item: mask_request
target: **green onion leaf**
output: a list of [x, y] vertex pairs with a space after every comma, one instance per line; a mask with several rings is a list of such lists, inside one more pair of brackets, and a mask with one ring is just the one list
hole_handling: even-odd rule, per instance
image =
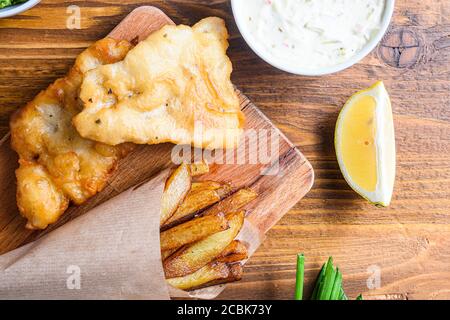
[[305, 260], [303, 254], [298, 254], [297, 257], [297, 264], [296, 279], [295, 300], [302, 300], [303, 298], [304, 275], [304, 264]]
[[336, 272], [333, 266], [333, 262], [332, 257], [329, 257], [326, 268], [325, 273], [323, 284], [320, 288], [319, 291], [318, 300], [329, 300], [334, 283], [335, 282]]
[[339, 298], [340, 290], [342, 287], [342, 273], [340, 272], [338, 268], [336, 268], [336, 277], [334, 283], [329, 300], [338, 300]]
[[[331, 256], [322, 267], [316, 281], [314, 289], [310, 299], [313, 300], [348, 300], [343, 288], [343, 276], [338, 267], [333, 267], [333, 258]], [[297, 300], [303, 300], [304, 273], [304, 265], [305, 259], [303, 254], [297, 254], [297, 261], [296, 285], [295, 298]], [[364, 300], [361, 294], [355, 300]]]
[[319, 289], [320, 286], [323, 281], [325, 270], [326, 265], [325, 263], [322, 267], [322, 268], [316, 281], [316, 284], [311, 297], [311, 300], [317, 300]]
[[344, 292], [342, 287], [341, 286], [340, 291], [339, 300], [348, 300], [348, 299], [345, 293]]

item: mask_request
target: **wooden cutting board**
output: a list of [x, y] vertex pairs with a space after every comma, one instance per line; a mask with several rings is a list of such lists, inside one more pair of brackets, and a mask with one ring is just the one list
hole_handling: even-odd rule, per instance
[[[264, 160], [257, 164], [249, 160], [251, 156], [248, 140], [244, 139], [234, 154], [245, 154], [245, 161], [241, 161], [237, 164], [212, 164], [210, 173], [202, 176], [200, 180], [212, 180], [230, 182], [237, 189], [245, 186], [253, 189], [259, 193], [258, 199], [249, 204], [247, 218], [260, 229], [261, 233], [265, 233], [293, 206], [309, 191], [313, 184], [314, 174], [311, 165], [301, 153], [246, 96], [239, 93], [242, 109], [246, 116], [246, 129], [253, 129], [255, 133], [268, 133], [269, 141], [262, 144], [263, 139], [258, 139], [258, 154], [263, 156]], [[148, 146], [140, 146], [119, 163], [119, 168], [110, 179], [106, 188], [81, 206], [71, 206], [57, 223], [42, 231], [32, 231], [24, 229], [25, 221], [19, 214], [16, 206], [15, 193], [16, 189], [14, 171], [17, 166], [17, 156], [10, 148], [9, 138], [5, 137], [0, 143], [0, 234], [0, 254], [14, 249], [52, 230], [133, 186], [146, 180], [161, 170], [174, 165], [171, 160], [173, 145], [167, 144]], [[143, 6], [132, 11], [108, 36], [135, 42], [145, 39], [149, 34], [167, 24], [174, 23], [164, 13], [155, 7]]]

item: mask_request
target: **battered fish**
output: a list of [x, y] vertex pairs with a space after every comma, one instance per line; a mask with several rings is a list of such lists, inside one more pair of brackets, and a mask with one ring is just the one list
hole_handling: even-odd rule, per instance
[[110, 39], [103, 39], [94, 44], [79, 55], [73, 67], [65, 78], [58, 79], [44, 91], [39, 94], [29, 103], [14, 114], [10, 122], [12, 146], [19, 156], [19, 167], [16, 171], [17, 183], [17, 202], [20, 213], [28, 219], [27, 228], [34, 229], [43, 229], [55, 222], [68, 207], [70, 200], [77, 204], [81, 204], [104, 188], [107, 179], [116, 168], [118, 160], [131, 150], [131, 144], [114, 147], [82, 138], [72, 125], [72, 118], [82, 109], [78, 95], [83, 76], [87, 71], [103, 64], [113, 63], [122, 60], [131, 48], [129, 42]]
[[226, 54], [228, 33], [222, 19], [211, 17], [200, 21], [192, 28], [184, 25], [174, 26], [166, 26], [151, 35], [131, 50], [123, 61], [114, 64], [101, 66], [87, 73], [81, 88], [80, 97], [84, 104], [84, 110], [74, 118], [74, 124], [81, 136], [111, 145], [115, 145], [125, 142], [133, 142], [139, 144], [156, 144], [166, 142], [178, 144], [190, 144], [196, 147], [212, 149], [235, 147], [243, 130], [244, 120], [238, 97], [230, 80], [232, 65]]

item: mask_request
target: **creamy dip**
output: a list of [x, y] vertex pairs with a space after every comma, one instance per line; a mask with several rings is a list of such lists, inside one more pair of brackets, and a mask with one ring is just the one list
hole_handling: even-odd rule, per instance
[[359, 52], [380, 30], [385, 6], [385, 0], [241, 0], [235, 2], [235, 11], [241, 18], [247, 31], [253, 46], [259, 51], [264, 51], [270, 59], [284, 66], [309, 69], [313, 70], [318, 68], [334, 66], [344, 62]]

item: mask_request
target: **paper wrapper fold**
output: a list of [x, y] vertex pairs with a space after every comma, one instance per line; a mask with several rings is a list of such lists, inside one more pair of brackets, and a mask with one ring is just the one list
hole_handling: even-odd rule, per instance
[[0, 298], [5, 299], [168, 299], [169, 295], [162, 268], [159, 244], [160, 201], [167, 172], [163, 172], [150, 181], [127, 191], [97, 207], [86, 214], [68, 223], [30, 244], [0, 256]]
[[[167, 287], [161, 261], [159, 232], [160, 206], [165, 180], [168, 175], [167, 169], [148, 182], [135, 187], [104, 203], [82, 216], [78, 217], [32, 243], [0, 256], [0, 299], [149, 299], [160, 300], [172, 297], [191, 297], [208, 299], [216, 297], [223, 289], [222, 285], [191, 292], [187, 292]], [[253, 253], [261, 242], [259, 232], [247, 221], [238, 237], [249, 245], [249, 254]]]

